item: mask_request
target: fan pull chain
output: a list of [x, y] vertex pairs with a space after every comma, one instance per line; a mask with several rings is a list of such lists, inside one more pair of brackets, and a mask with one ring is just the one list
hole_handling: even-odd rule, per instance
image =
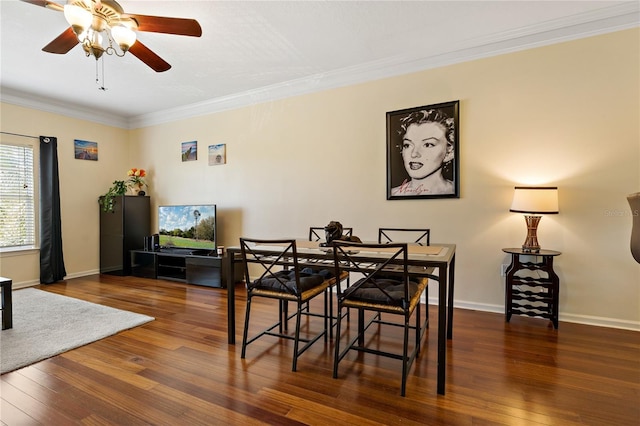
[[[104, 91], [108, 90], [107, 89], [104, 85], [104, 59], [101, 61], [98, 59], [96, 59], [96, 84], [98, 85], [98, 89]], [[102, 83], [100, 83], [99, 71], [98, 62], [102, 63]]]

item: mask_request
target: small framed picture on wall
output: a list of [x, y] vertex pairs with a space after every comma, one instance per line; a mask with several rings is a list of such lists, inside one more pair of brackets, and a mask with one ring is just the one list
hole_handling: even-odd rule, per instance
[[197, 141], [191, 141], [189, 142], [183, 142], [181, 145], [181, 153], [183, 162], [189, 161], [193, 161], [197, 160]]
[[96, 142], [93, 142], [75, 139], [74, 142], [74, 155], [75, 159], [87, 160], [98, 161], [98, 146]]
[[211, 145], [207, 148], [209, 149], [208, 155], [209, 165], [221, 165], [226, 163], [226, 144], [217, 144], [215, 145]]
[[408, 199], [459, 198], [459, 100], [443, 103], [423, 106], [389, 112], [386, 113], [387, 129], [387, 200]]

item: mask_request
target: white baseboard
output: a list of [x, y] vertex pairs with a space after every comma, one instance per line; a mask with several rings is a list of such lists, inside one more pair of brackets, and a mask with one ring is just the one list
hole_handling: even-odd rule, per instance
[[[636, 331], [640, 331], [640, 321], [632, 321], [610, 318], [564, 313], [560, 312], [559, 317], [559, 322], [566, 322], [605, 327], [615, 328]], [[454, 308], [474, 310], [478, 311], [504, 314], [504, 305], [480, 304], [473, 302], [454, 300]], [[429, 305], [438, 305], [437, 298], [429, 297]]]
[[[15, 282], [15, 280], [12, 284], [12, 288], [13, 290], [36, 286], [41, 284], [39, 280], [28, 280], [30, 281]], [[64, 278], [65, 280], [70, 279], [82, 277], [91, 275], [100, 274], [99, 270], [91, 270], [89, 271], [85, 271], [68, 274]]]
[[12, 282], [12, 290], [20, 289], [35, 286], [40, 284], [39, 280], [33, 280], [29, 281], [25, 281], [17, 283], [18, 282]]
[[68, 279], [78, 278], [86, 276], [98, 274], [100, 273], [99, 269], [95, 269], [97, 270], [92, 270], [79, 272], [68, 274], [65, 276], [65, 280]]
[[[615, 328], [636, 331], [640, 331], [640, 321], [632, 321], [610, 318], [582, 315], [576, 314], [560, 313], [559, 321], [588, 325]], [[481, 304], [473, 302], [454, 300], [454, 308], [474, 310], [478, 311], [504, 314], [504, 305], [486, 304]], [[99, 270], [92, 270], [88, 271], [78, 272], [72, 274], [68, 274], [64, 279], [70, 279], [99, 274]], [[40, 281], [35, 280], [17, 283], [13, 283], [12, 288], [17, 289], [39, 285]], [[429, 297], [429, 305], [438, 305], [438, 300], [434, 297]]]

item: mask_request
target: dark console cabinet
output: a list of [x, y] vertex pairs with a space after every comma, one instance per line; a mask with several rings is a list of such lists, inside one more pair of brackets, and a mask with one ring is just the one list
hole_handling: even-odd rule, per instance
[[[174, 252], [134, 250], [131, 253], [131, 274], [140, 277], [163, 279], [184, 282], [190, 284], [221, 288], [226, 287], [226, 271], [223, 270], [225, 263], [221, 257], [192, 254], [188, 251], [184, 253]], [[239, 269], [234, 276], [242, 278], [242, 273]]]
[[117, 196], [115, 200], [113, 212], [105, 212], [100, 208], [100, 273], [116, 275], [131, 275], [131, 260], [130, 251], [144, 248], [144, 238], [150, 235], [150, 196]]
[[167, 255], [159, 253], [157, 256], [156, 264], [157, 272], [157, 278], [181, 281], [186, 282], [186, 256], [174, 255]]
[[156, 253], [144, 251], [131, 251], [131, 274], [138, 277], [157, 279], [157, 258]]
[[186, 267], [186, 281], [189, 283], [219, 288], [224, 287], [222, 279], [222, 258], [218, 257], [213, 258], [199, 257], [188, 257], [185, 259]]

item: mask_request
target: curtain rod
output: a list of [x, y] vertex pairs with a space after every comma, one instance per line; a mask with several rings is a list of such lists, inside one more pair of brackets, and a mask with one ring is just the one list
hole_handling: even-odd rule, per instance
[[36, 139], [39, 139], [39, 137], [35, 136], [26, 135], [14, 133], [8, 132], [0, 131], [1, 134], [11, 135], [21, 137]]

